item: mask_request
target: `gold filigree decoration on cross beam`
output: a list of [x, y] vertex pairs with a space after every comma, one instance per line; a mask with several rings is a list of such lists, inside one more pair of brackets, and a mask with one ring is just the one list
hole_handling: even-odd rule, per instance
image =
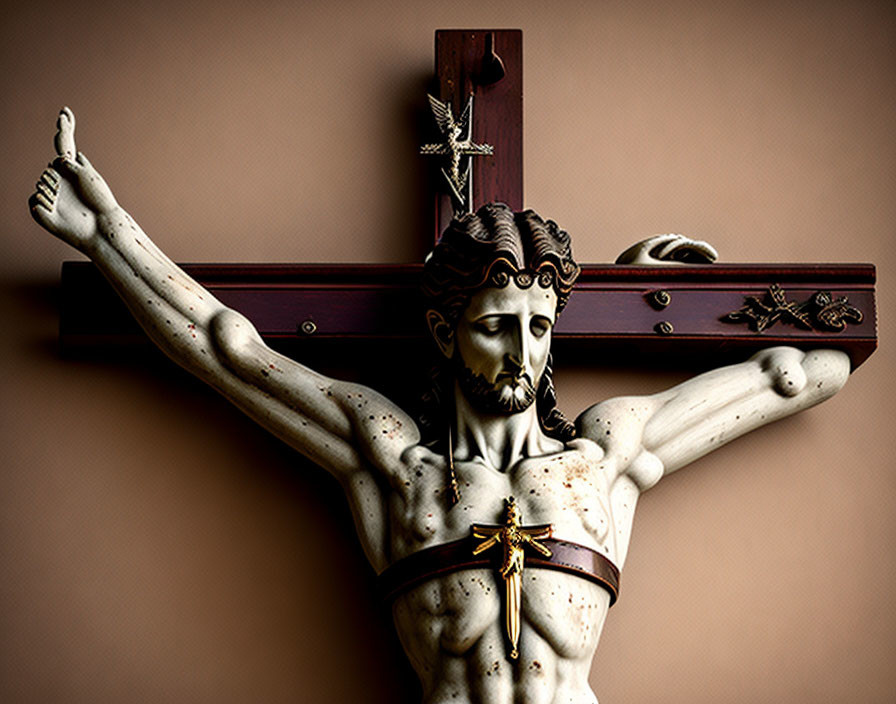
[[829, 291], [817, 291], [807, 300], [801, 303], [787, 300], [785, 293], [779, 285], [771, 284], [763, 300], [756, 296], [747, 296], [743, 307], [729, 313], [722, 317], [723, 322], [738, 323], [746, 322], [754, 332], [760, 333], [778, 322], [789, 324], [808, 330], [840, 332], [847, 328], [847, 323], [859, 324], [864, 318], [863, 313], [851, 304], [845, 296], [835, 298]]

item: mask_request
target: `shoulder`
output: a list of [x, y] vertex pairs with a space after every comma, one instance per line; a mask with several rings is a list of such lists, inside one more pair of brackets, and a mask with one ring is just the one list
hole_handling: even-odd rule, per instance
[[373, 389], [349, 382], [333, 381], [327, 390], [333, 401], [339, 405], [351, 424], [356, 443], [363, 453], [375, 466], [388, 474], [396, 471], [399, 465], [406, 463], [406, 453], [414, 457], [413, 449], [419, 448], [420, 432], [416, 421], [397, 404]]
[[578, 416], [575, 423], [579, 436], [596, 443], [615, 464], [618, 475], [628, 475], [642, 491], [652, 486], [662, 477], [664, 469], [661, 460], [644, 448], [644, 431], [647, 424], [662, 404], [660, 399], [650, 396], [629, 396], [610, 399], [591, 406]]
[[575, 423], [578, 434], [597, 443], [606, 449], [610, 445], [624, 444], [635, 438], [640, 439], [644, 428], [655, 412], [662, 404], [656, 397], [646, 396], [627, 396], [610, 399], [597, 403], [581, 413]]

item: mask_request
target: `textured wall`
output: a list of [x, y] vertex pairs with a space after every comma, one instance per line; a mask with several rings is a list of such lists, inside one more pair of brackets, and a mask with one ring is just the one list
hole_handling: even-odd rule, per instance
[[[177, 261], [413, 261], [421, 256], [420, 168], [412, 128], [432, 62], [433, 31], [439, 27], [504, 26], [524, 29], [526, 203], [569, 229], [581, 261], [609, 261], [636, 238], [674, 230], [713, 241], [726, 261], [869, 261], [878, 264], [882, 346], [832, 402], [737, 441], [660, 484], [643, 498], [620, 602], [612, 611], [591, 675], [603, 702], [889, 702], [894, 690], [894, 456], [893, 248], [896, 172], [896, 14], [891, 3], [536, 2], [366, 3], [159, 2], [22, 3], [8, 11], [0, 35], [4, 167], [0, 180], [0, 353], [5, 388], [0, 411], [0, 696], [3, 702], [414, 702], [416, 684], [370, 591], [371, 582], [336, 484], [164, 361], [60, 358], [54, 348], [59, 263], [78, 256], [32, 224], [24, 201], [52, 149], [53, 120], [62, 103], [76, 110], [79, 142], [147, 232]], [[655, 391], [684, 377], [680, 372], [580, 369], [558, 373], [560, 404], [571, 414], [609, 395]]]

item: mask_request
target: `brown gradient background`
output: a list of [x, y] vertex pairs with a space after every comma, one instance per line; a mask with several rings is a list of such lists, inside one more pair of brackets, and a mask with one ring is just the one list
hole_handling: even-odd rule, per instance
[[[892, 3], [508, 2], [378, 3], [246, 3], [242, 2], [22, 3], [8, 10], [0, 32], [3, 156], [0, 196], [3, 404], [0, 419], [0, 699], [4, 702], [414, 702], [417, 685], [371, 592], [372, 582], [337, 484], [165, 361], [61, 358], [54, 349], [59, 262], [80, 256], [36, 228], [24, 202], [52, 150], [53, 122], [61, 104], [77, 112], [79, 145], [106, 176], [122, 203], [176, 261], [414, 261], [421, 257], [421, 164], [415, 153], [414, 120], [433, 61], [433, 30], [445, 26], [511, 26], [525, 30], [525, 201], [570, 230], [580, 261], [608, 261], [634, 241], [658, 232], [679, 231], [714, 242], [726, 262], [859, 261], [878, 264], [882, 346], [832, 402], [737, 441], [660, 484], [642, 499], [621, 600], [611, 613], [590, 679], [602, 703], [892, 702], [896, 685], [894, 658], [894, 341], [892, 335], [896, 161], [896, 12]], [[562, 369], [556, 381], [562, 406], [570, 414], [612, 394], [653, 392], [684, 378], [683, 371]]]

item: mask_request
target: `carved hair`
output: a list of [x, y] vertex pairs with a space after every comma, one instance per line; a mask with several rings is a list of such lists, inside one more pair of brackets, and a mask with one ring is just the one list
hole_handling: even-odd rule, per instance
[[503, 203], [488, 203], [475, 212], [453, 219], [424, 263], [422, 290], [429, 308], [435, 308], [453, 326], [473, 295], [485, 286], [505, 287], [512, 276], [520, 287], [527, 288], [536, 281], [544, 288], [553, 287], [558, 297], [557, 313], [565, 307], [580, 269], [572, 257], [569, 235], [550, 220], [545, 221], [532, 210], [515, 213]]
[[[557, 295], [557, 315], [565, 307], [580, 269], [572, 257], [569, 235], [550, 220], [545, 221], [532, 210], [515, 213], [505, 204], [490, 203], [451, 222], [424, 263], [422, 289], [427, 308], [438, 311], [453, 330], [474, 293], [488, 286], [500, 288], [507, 286], [511, 278], [522, 288], [538, 285], [544, 288], [552, 287]], [[550, 356], [537, 393], [536, 403], [541, 424], [546, 434], [564, 441], [575, 436], [574, 426], [557, 409], [552, 377], [552, 362]], [[432, 392], [423, 398], [425, 406], [444, 404], [450, 396], [442, 378], [445, 374], [434, 371]], [[425, 408], [421, 420], [426, 435], [439, 432], [433, 421], [444, 413], [444, 405], [440, 414], [435, 408]]]

